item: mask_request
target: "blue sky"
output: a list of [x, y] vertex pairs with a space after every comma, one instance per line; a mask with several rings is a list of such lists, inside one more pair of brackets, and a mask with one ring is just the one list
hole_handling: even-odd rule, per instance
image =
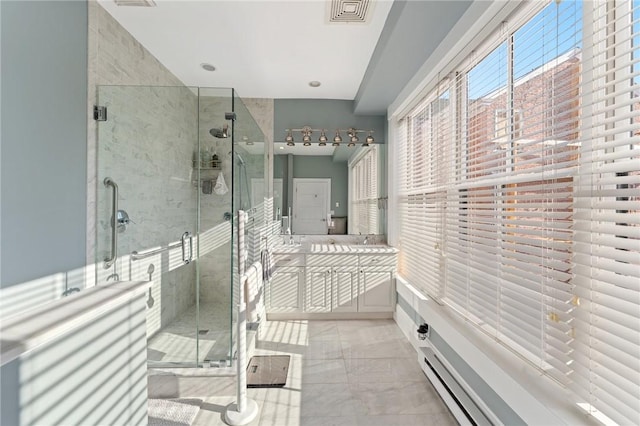
[[[582, 1], [563, 1], [559, 3], [552, 2], [528, 22], [514, 33], [514, 77], [517, 79], [558, 56], [574, 48], [582, 47]], [[507, 46], [505, 42], [494, 50], [469, 72], [469, 96], [473, 99], [483, 96], [507, 85]], [[634, 0], [634, 4], [640, 2], [640, 0]]]

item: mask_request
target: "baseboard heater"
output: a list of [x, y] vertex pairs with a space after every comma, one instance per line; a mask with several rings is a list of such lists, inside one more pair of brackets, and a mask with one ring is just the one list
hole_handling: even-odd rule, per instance
[[442, 363], [432, 348], [428, 347], [421, 348], [423, 356], [420, 363], [424, 373], [428, 377], [447, 405], [458, 422], [462, 425], [478, 425], [482, 426], [494, 425]]

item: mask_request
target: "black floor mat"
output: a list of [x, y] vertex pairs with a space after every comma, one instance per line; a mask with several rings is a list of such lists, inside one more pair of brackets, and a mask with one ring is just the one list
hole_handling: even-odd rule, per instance
[[260, 388], [281, 387], [285, 386], [290, 362], [290, 355], [273, 355], [271, 356], [253, 356], [251, 359], [247, 368], [247, 388]]

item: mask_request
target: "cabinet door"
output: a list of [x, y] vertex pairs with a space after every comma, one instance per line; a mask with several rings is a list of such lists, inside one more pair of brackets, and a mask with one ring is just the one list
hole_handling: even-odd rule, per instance
[[325, 267], [307, 267], [305, 277], [305, 300], [304, 311], [310, 313], [327, 312], [331, 312], [331, 281], [332, 279], [331, 268]]
[[300, 267], [276, 268], [268, 286], [267, 309], [268, 312], [301, 312], [302, 308], [301, 304], [302, 300], [302, 288], [304, 268]]
[[340, 269], [333, 269], [332, 290], [332, 312], [357, 312], [358, 282], [357, 270], [351, 268], [350, 270]]
[[395, 295], [394, 294], [394, 273], [391, 271], [369, 271], [365, 269], [361, 270], [359, 283], [360, 291], [358, 298], [358, 312], [389, 312], [394, 310]]

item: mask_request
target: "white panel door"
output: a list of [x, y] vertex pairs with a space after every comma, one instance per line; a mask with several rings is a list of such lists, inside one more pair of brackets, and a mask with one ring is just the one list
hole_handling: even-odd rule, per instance
[[293, 178], [293, 211], [292, 232], [296, 234], [301, 234], [324, 235], [328, 234], [328, 224], [327, 219], [329, 215], [330, 205], [330, 195], [331, 179], [319, 179]]

